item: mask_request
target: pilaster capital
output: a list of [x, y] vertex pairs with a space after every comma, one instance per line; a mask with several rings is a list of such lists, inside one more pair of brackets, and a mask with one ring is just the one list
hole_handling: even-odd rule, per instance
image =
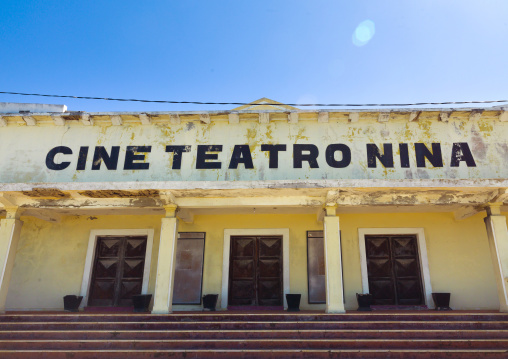
[[336, 216], [336, 210], [338, 206], [336, 205], [338, 204], [326, 204], [325, 209], [325, 216], [327, 217], [334, 216], [332, 217]]
[[500, 216], [501, 214], [501, 206], [504, 204], [501, 202], [496, 202], [494, 203], [489, 203], [485, 206], [485, 210], [486, 210], [488, 216]]
[[20, 208], [21, 207], [7, 207], [3, 208], [6, 210], [6, 219], [16, 219], [16, 220], [20, 219], [21, 213], [22, 212]]
[[176, 213], [178, 206], [174, 204], [169, 204], [171, 205], [166, 205], [164, 206], [165, 214], [165, 218], [174, 218], [176, 217]]

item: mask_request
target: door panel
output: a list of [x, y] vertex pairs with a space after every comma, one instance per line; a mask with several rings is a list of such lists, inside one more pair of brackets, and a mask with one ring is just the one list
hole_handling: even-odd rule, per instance
[[178, 235], [176, 254], [175, 276], [173, 294], [173, 304], [201, 304], [204, 255], [205, 239], [205, 232], [180, 232]]
[[307, 231], [307, 254], [308, 276], [308, 300], [309, 304], [326, 303], [326, 279], [324, 255], [324, 244], [323, 231]]
[[98, 237], [97, 240], [95, 261], [90, 289], [89, 306], [132, 306], [131, 296], [141, 293], [143, 277], [147, 238], [145, 237], [109, 237]]
[[229, 301], [229, 305], [278, 306], [282, 305], [282, 237], [231, 237], [230, 262]]
[[369, 287], [369, 291], [373, 295], [375, 304], [380, 305], [416, 305], [423, 304], [424, 299], [422, 290], [420, 269], [416, 236], [365, 236]]

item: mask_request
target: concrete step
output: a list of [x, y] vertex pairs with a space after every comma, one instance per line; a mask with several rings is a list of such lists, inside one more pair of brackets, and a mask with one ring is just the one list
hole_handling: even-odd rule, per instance
[[323, 358], [360, 359], [405, 359], [409, 358], [416, 359], [442, 358], [455, 359], [506, 359], [508, 355], [507, 350], [387, 350], [377, 349], [375, 350], [250, 350], [157, 350], [135, 351], [116, 350], [84, 351], [43, 351], [39, 350], [29, 351], [0, 351], [0, 357], [4, 359], [93, 359], [97, 358], [106, 359], [116, 359], [120, 358], [139, 359], [171, 358], [176, 359], [182, 358], [219, 359], [229, 358], [248, 359], [278, 359], [282, 358], [299, 359], [319, 359]]
[[208, 321], [212, 322], [219, 321], [342, 321], [508, 321], [508, 313], [456, 312], [420, 311], [422, 312], [399, 313], [381, 313], [371, 312], [367, 314], [363, 312], [349, 312], [345, 314], [329, 314], [317, 313], [313, 314], [305, 313], [252, 313], [210, 312], [200, 312], [193, 314], [178, 314], [160, 315], [127, 313], [117, 314], [89, 314], [85, 312], [81, 313], [59, 313], [47, 314], [41, 313], [19, 314], [10, 314], [0, 315], [0, 322], [49, 322], [53, 321], [60, 322], [129, 322], [133, 321], [148, 322], [182, 322], [197, 321], [201, 322]]
[[24, 339], [41, 340], [56, 340], [60, 339], [73, 340], [152, 340], [175, 339], [304, 339], [508, 339], [508, 330], [368, 330], [256, 330], [247, 332], [238, 330], [144, 330], [116, 330], [112, 331], [104, 330], [77, 330], [71, 331], [49, 330], [9, 331], [0, 331], [0, 340], [20, 340]]
[[272, 321], [266, 322], [228, 321], [208, 322], [144, 322], [132, 321], [130, 322], [9, 322], [0, 323], [0, 331], [41, 330], [108, 330], [112, 331], [119, 330], [131, 330], [135, 331], [144, 330], [239, 330], [247, 331], [254, 330], [308, 330], [312, 329], [343, 330], [381, 330], [385, 329], [400, 330], [504, 330], [508, 328], [508, 322], [504, 321], [380, 321], [342, 321], [338, 322], [324, 321], [291, 321], [276, 322]]
[[470, 339], [466, 340], [460, 339], [381, 339], [286, 339], [225, 339], [221, 340], [215, 339], [204, 340], [196, 339], [187, 340], [180, 339], [176, 340], [0, 340], [0, 350], [72, 350], [76, 351], [83, 350], [195, 350], [199, 349], [228, 350], [279, 350], [283, 349], [318, 350], [336, 350], [341, 349], [356, 350], [374, 349], [392, 350], [415, 349], [428, 350], [508, 350], [508, 339]]

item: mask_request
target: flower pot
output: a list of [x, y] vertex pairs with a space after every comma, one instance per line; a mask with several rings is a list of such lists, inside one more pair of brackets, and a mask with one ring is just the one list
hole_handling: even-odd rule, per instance
[[132, 300], [134, 307], [134, 312], [148, 312], [149, 310], [149, 306], [151, 302], [152, 296], [152, 294], [142, 294], [138, 295], [134, 295], [132, 296]]
[[449, 305], [450, 302], [450, 298], [451, 294], [449, 293], [432, 293], [432, 297], [435, 305], [435, 310], [452, 310]]
[[64, 303], [64, 310], [74, 312], [78, 312], [79, 308], [81, 302], [83, 297], [81, 296], [71, 295], [67, 295], [63, 297]]
[[208, 294], [204, 296], [203, 297], [203, 306], [205, 309], [209, 309], [211, 311], [215, 311], [218, 298], [218, 294]]
[[299, 307], [301, 299], [301, 294], [286, 294], [286, 298], [287, 304], [288, 305], [287, 312], [298, 312], [300, 311]]
[[372, 310], [371, 306], [373, 302], [373, 298], [372, 294], [362, 294], [356, 293], [357, 303], [358, 301], [358, 307], [357, 311], [372, 311]]

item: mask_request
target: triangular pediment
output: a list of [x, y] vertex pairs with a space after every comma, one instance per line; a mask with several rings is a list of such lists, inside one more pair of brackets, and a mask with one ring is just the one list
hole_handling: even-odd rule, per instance
[[299, 110], [296, 108], [291, 106], [285, 105], [279, 102], [266, 98], [262, 98], [245, 105], [241, 106], [233, 109], [233, 111], [243, 111], [247, 110], [260, 111], [290, 111]]

